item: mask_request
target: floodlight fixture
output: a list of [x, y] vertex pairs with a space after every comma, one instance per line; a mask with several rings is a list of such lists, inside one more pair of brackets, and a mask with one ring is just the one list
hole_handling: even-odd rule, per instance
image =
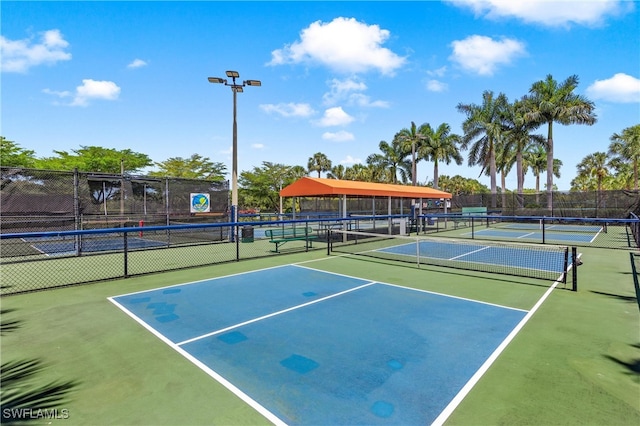
[[[247, 80], [242, 82], [242, 84], [236, 84], [236, 78], [239, 78], [239, 72], [227, 70], [225, 75], [233, 80], [229, 83], [226, 79], [215, 77], [208, 77], [209, 83], [222, 83], [227, 86], [231, 87], [233, 94], [233, 123], [232, 146], [232, 176], [231, 219], [234, 223], [238, 223], [238, 176], [237, 143], [237, 99], [237, 93], [242, 93], [245, 86], [261, 86], [261, 80]], [[234, 230], [231, 234], [231, 241], [237, 240], [238, 227], [234, 225]]]

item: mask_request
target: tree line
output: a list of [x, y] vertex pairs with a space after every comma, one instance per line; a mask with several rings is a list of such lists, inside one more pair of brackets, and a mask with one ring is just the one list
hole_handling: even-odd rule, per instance
[[[595, 103], [575, 93], [579, 79], [575, 74], [559, 83], [549, 74], [545, 79], [532, 84], [527, 94], [511, 103], [504, 93], [484, 92], [480, 103], [459, 103], [456, 109], [465, 116], [461, 135], [453, 133], [448, 122], [433, 126], [429, 123], [418, 125], [414, 122], [397, 132], [390, 142], [383, 140], [378, 143], [379, 152], [367, 156], [366, 163], [347, 167], [336, 165], [321, 151], [309, 157], [306, 168], [299, 165], [291, 166], [268, 162], [240, 174], [239, 181], [240, 204], [270, 210], [277, 206], [279, 189], [306, 175], [326, 173], [328, 178], [399, 184], [425, 185], [456, 194], [491, 193], [494, 208], [498, 191], [497, 178], [501, 180], [500, 193], [506, 194], [506, 177], [515, 165], [517, 180], [517, 195], [525, 194], [524, 177], [530, 169], [536, 178], [535, 192], [540, 193], [541, 177], [546, 174], [545, 190], [550, 194], [555, 188], [552, 178], [559, 177], [562, 161], [554, 157], [553, 127], [556, 123], [564, 125], [579, 124], [591, 125], [596, 122]], [[96, 172], [133, 174], [150, 167], [158, 169], [145, 174], [152, 176], [224, 180], [228, 170], [224, 164], [195, 153], [188, 158], [173, 157], [161, 162], [154, 162], [144, 153], [90, 146], [71, 151], [54, 151], [54, 157], [36, 158], [34, 152], [0, 136], [0, 163], [4, 166], [62, 170], [79, 170]], [[571, 181], [571, 190], [638, 189], [638, 160], [640, 156], [640, 125], [634, 125], [611, 136], [609, 150], [587, 155], [578, 165], [576, 178]], [[490, 177], [490, 189], [476, 180], [455, 176], [440, 175], [440, 165], [454, 162], [460, 166], [464, 160], [462, 153], [466, 149], [468, 166], [480, 166], [480, 173]], [[422, 161], [433, 163], [433, 181], [417, 182], [417, 167]], [[541, 128], [546, 129], [546, 135], [535, 133]], [[546, 198], [551, 209], [552, 196]]]

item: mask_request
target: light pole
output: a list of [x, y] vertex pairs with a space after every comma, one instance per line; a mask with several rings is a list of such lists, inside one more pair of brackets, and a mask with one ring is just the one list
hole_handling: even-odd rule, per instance
[[226, 76], [232, 79], [231, 85], [226, 79], [215, 77], [208, 77], [208, 81], [211, 83], [221, 83], [227, 86], [230, 86], [233, 93], [233, 130], [232, 153], [232, 197], [231, 214], [233, 222], [237, 222], [238, 218], [238, 176], [237, 153], [237, 93], [242, 93], [245, 86], [261, 86], [261, 80], [245, 80], [240, 84], [236, 82], [236, 78], [239, 78], [239, 73], [236, 71], [226, 71]]

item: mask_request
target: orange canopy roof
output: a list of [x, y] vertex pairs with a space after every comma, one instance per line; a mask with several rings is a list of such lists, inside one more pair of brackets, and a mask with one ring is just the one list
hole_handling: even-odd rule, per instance
[[280, 195], [284, 197], [305, 196], [328, 196], [347, 195], [377, 197], [383, 196], [386, 197], [435, 199], [451, 199], [453, 194], [427, 187], [386, 184], [321, 178], [303, 177], [295, 182], [284, 188], [280, 191]]

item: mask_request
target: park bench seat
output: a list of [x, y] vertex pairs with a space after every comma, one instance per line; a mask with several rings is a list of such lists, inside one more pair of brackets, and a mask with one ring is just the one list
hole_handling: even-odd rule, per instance
[[269, 238], [269, 242], [275, 244], [275, 248], [274, 252], [279, 253], [279, 247], [290, 241], [306, 241], [305, 248], [307, 251], [312, 245], [312, 240], [318, 238], [318, 235], [314, 234], [312, 227], [292, 227], [266, 230], [265, 233], [266, 237]]

